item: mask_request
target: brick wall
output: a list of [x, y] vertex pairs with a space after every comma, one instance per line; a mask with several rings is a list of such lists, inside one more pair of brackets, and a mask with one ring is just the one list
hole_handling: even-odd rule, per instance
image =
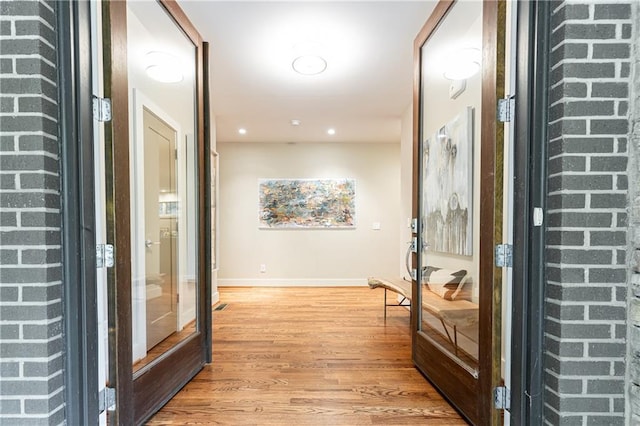
[[56, 26], [55, 1], [0, 1], [0, 424], [14, 425], [29, 424], [59, 424], [64, 422], [61, 238], [59, 152], [57, 121]]
[[630, 107], [631, 119], [630, 158], [629, 177], [631, 184], [629, 190], [631, 206], [630, 211], [630, 246], [631, 250], [630, 263], [630, 270], [631, 294], [629, 302], [629, 350], [628, 355], [630, 360], [628, 364], [629, 372], [629, 397], [631, 417], [631, 424], [640, 424], [640, 42], [638, 38], [640, 34], [640, 5], [635, 5], [634, 23], [635, 31], [633, 36], [634, 44], [632, 49], [634, 61], [632, 69], [633, 81], [631, 86], [632, 102]]
[[627, 322], [627, 244], [629, 97], [631, 40], [632, 36], [631, 1], [583, 1], [552, 3], [551, 32], [549, 134], [547, 264], [545, 346], [545, 423], [553, 425], [625, 425], [625, 365]]

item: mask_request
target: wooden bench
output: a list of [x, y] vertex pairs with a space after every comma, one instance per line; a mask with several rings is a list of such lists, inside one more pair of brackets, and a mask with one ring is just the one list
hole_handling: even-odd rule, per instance
[[[429, 290], [422, 291], [422, 307], [441, 322], [448, 339], [453, 345], [457, 356], [458, 344], [458, 332], [476, 343], [478, 338], [478, 305], [468, 300], [445, 300]], [[386, 310], [388, 306], [410, 306], [412, 297], [411, 287], [412, 283], [403, 279], [388, 279], [384, 278], [370, 277], [368, 280], [368, 284], [371, 289], [379, 288], [384, 288], [385, 292], [384, 305], [384, 317], [386, 322]], [[400, 295], [402, 299], [398, 304], [388, 304], [386, 291], [391, 291]], [[447, 325], [453, 330], [453, 336], [450, 335]], [[408, 305], [403, 302], [409, 301]]]
[[[387, 279], [370, 277], [368, 280], [368, 284], [371, 289], [374, 289], [380, 287], [384, 289], [384, 319], [386, 323], [387, 311], [387, 307], [392, 306], [406, 306], [410, 307], [412, 295], [411, 282], [401, 279], [391, 280]], [[396, 293], [403, 298], [398, 303], [390, 304], [387, 301], [387, 291], [391, 291]]]

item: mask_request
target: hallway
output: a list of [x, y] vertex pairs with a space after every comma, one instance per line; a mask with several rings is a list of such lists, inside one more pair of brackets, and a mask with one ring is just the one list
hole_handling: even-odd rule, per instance
[[462, 425], [466, 423], [412, 365], [409, 326], [409, 313], [403, 308], [389, 308], [386, 326], [383, 320], [383, 292], [362, 287], [300, 288], [224, 288], [220, 289], [221, 304], [228, 304], [224, 309], [213, 312], [213, 363], [207, 366], [159, 412], [146, 424], [153, 425], [214, 424], [243, 425], [362, 425], [381, 424]]

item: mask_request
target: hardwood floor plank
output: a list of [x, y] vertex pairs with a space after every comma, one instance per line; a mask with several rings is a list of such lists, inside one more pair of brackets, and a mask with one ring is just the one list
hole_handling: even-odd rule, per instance
[[223, 288], [219, 289], [221, 303], [227, 303], [226, 309], [213, 312], [213, 363], [207, 366], [149, 421], [149, 425], [397, 425], [411, 424], [432, 425], [463, 425], [467, 424], [413, 366], [411, 359], [411, 343], [408, 311], [403, 308], [389, 309], [386, 324], [383, 318], [383, 292], [362, 287], [328, 288]]

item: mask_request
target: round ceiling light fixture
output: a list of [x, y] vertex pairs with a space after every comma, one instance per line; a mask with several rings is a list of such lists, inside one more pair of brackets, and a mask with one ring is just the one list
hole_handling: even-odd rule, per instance
[[336, 134], [336, 130], [334, 128], [330, 128], [327, 130], [327, 134], [332, 136]]
[[247, 134], [247, 130], [244, 128], [239, 128], [238, 131], [238, 133], [242, 135], [246, 135]]
[[481, 67], [481, 53], [479, 49], [471, 48], [466, 48], [458, 51], [448, 59], [444, 76], [446, 79], [455, 81], [460, 80], [465, 80], [471, 77], [480, 71]]
[[325, 59], [319, 56], [315, 55], [305, 55], [297, 57], [293, 62], [292, 66], [294, 70], [300, 74], [305, 75], [316, 75], [321, 73], [325, 71], [327, 67], [327, 63]]
[[166, 83], [176, 83], [182, 81], [184, 77], [179, 60], [174, 56], [166, 52], [155, 51], [147, 53], [145, 57], [146, 63], [148, 64], [145, 71], [149, 77], [159, 82]]

